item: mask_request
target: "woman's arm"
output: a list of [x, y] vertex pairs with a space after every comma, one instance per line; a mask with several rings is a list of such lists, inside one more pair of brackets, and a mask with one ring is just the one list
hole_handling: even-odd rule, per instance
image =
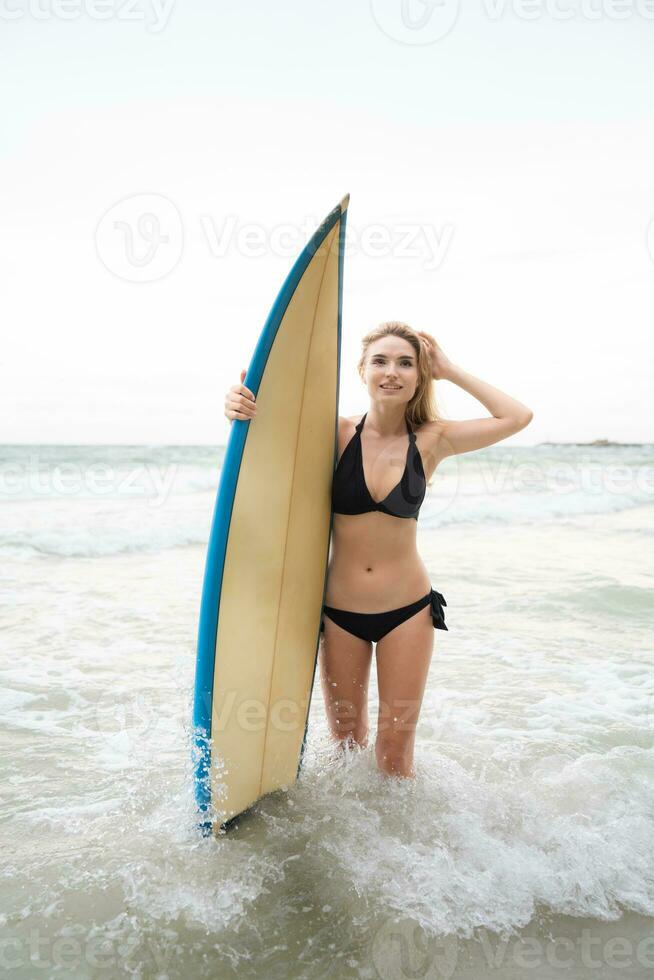
[[449, 360], [432, 337], [420, 332], [432, 365], [432, 376], [435, 380], [446, 379], [457, 385], [478, 399], [494, 417], [459, 421], [445, 420], [438, 425], [440, 433], [439, 453], [441, 457], [467, 452], [493, 445], [525, 428], [533, 418], [533, 412], [522, 403], [488, 383], [472, 375]]
[[446, 378], [478, 399], [491, 413], [493, 417], [460, 421], [446, 420], [441, 424], [441, 451], [443, 455], [458, 454], [490, 446], [516, 433], [526, 427], [533, 418], [532, 411], [520, 402], [486, 382], [473, 376], [458, 366], [453, 364]]

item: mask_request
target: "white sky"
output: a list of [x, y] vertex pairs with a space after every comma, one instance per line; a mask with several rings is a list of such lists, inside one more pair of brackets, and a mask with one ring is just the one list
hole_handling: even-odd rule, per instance
[[[528, 20], [516, 1], [431, 5], [408, 0], [414, 26], [401, 22], [402, 0], [297, 0], [226, 3], [191, 0], [186, 5], [125, 7], [124, 0], [105, 0], [103, 20], [85, 0], [0, 0], [0, 77], [3, 111], [0, 157], [2, 316], [0, 359], [0, 442], [214, 443], [227, 441], [230, 424], [222, 417], [224, 392], [248, 365], [261, 327], [292, 263], [318, 222], [350, 191], [344, 291], [341, 414], [365, 411], [368, 399], [355, 371], [361, 334], [381, 320], [398, 318], [434, 335], [452, 361], [531, 406], [536, 417], [513, 442], [589, 440], [654, 441], [652, 398], [654, 278], [654, 198], [654, 1], [564, 0], [525, 5], [539, 16]], [[483, 405], [445, 381], [436, 388], [446, 416], [463, 418], [488, 415]], [[163, 237], [151, 262], [147, 213], [155, 213]], [[257, 225], [263, 244], [253, 249], [242, 229]], [[294, 233], [285, 249], [277, 240], [285, 225]], [[366, 241], [380, 226], [386, 238]]]

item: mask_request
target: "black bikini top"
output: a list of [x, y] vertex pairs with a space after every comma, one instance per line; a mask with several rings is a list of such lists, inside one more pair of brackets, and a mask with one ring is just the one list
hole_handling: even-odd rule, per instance
[[337, 464], [332, 483], [332, 506], [334, 513], [353, 515], [376, 511], [400, 518], [417, 518], [426, 490], [426, 481], [421, 456], [416, 444], [416, 436], [407, 422], [409, 442], [405, 467], [401, 480], [381, 502], [374, 501], [369, 492], [365, 481], [361, 442], [361, 433], [367, 413], [356, 426], [356, 432], [346, 446]]

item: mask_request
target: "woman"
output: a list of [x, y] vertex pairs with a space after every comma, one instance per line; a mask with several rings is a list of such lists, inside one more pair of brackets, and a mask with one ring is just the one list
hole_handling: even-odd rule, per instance
[[[433, 648], [433, 627], [447, 629], [443, 614], [444, 596], [431, 588], [429, 574], [416, 548], [418, 512], [428, 483], [442, 458], [492, 445], [527, 427], [533, 413], [523, 404], [451, 363], [432, 336], [395, 320], [379, 326], [364, 337], [358, 371], [369, 395], [369, 410], [362, 416], [338, 418], [338, 460], [332, 485], [333, 529], [320, 643], [320, 673], [330, 732], [339, 745], [367, 747], [369, 728], [367, 700], [373, 641], [376, 645], [379, 711], [375, 749], [378, 768], [385, 773], [414, 778], [413, 756], [415, 733]], [[491, 413], [491, 417], [462, 421], [442, 420], [436, 412], [432, 380], [447, 379], [477, 398]], [[228, 390], [224, 413], [229, 420], [256, 418], [255, 395], [243, 385], [242, 381]]]

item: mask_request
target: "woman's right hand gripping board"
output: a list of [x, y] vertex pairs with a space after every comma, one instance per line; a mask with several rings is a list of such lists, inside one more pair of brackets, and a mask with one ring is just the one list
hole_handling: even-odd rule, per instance
[[225, 398], [225, 415], [231, 422], [235, 419], [248, 420], [256, 417], [256, 406], [254, 394], [242, 383], [246, 374], [246, 370], [241, 370], [241, 382], [232, 386], [228, 391]]

